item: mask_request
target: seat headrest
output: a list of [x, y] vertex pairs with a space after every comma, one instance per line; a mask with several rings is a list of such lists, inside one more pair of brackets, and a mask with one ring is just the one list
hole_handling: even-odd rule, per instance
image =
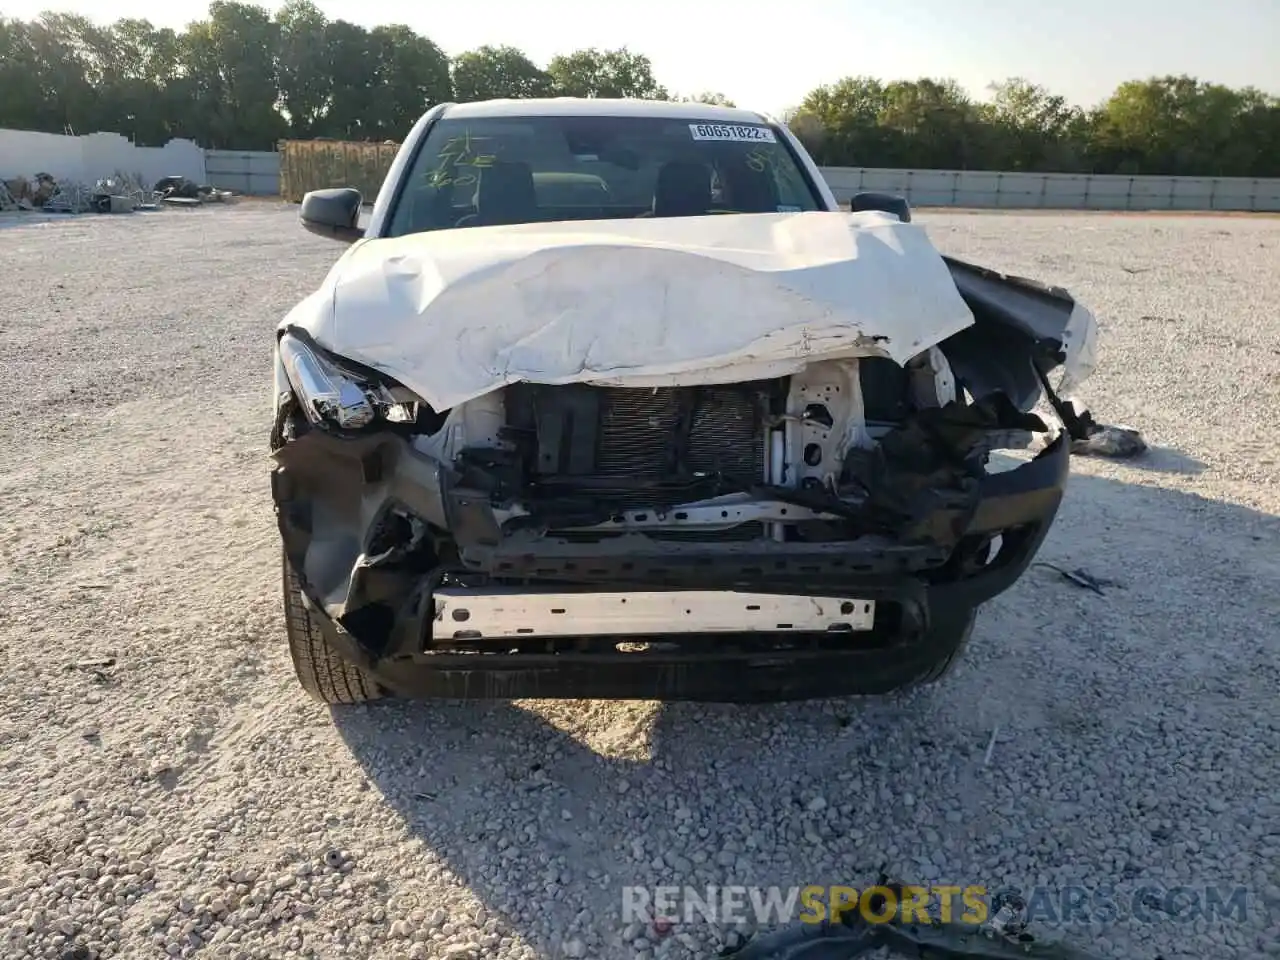
[[684, 161], [673, 161], [663, 165], [658, 174], [653, 204], [653, 215], [661, 217], [694, 216], [708, 214], [712, 200], [711, 169], [704, 164]]
[[536, 219], [537, 205], [533, 175], [528, 163], [501, 161], [481, 169], [478, 187], [475, 196], [475, 202], [479, 219], [488, 224], [512, 224], [526, 222]]

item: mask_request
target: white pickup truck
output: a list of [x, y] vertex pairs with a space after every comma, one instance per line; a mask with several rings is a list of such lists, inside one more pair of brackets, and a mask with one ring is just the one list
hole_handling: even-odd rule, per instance
[[[901, 199], [863, 194], [842, 211], [809, 154], [784, 125], [749, 111], [695, 104], [551, 99], [438, 105], [422, 117], [402, 145], [363, 228], [359, 192], [341, 188], [308, 193], [300, 209], [306, 229], [350, 243], [321, 285], [287, 315], [277, 330], [273, 491], [281, 533], [288, 636], [301, 685], [327, 703], [405, 697], [592, 697], [753, 701], [882, 692], [940, 677], [964, 648], [980, 604], [1009, 587], [1031, 562], [1056, 514], [1068, 472], [1068, 435], [1031, 411], [1045, 397], [1068, 425], [1073, 413], [1060, 388], [1089, 374], [1097, 329], [1092, 315], [1064, 291], [940, 256]], [[991, 470], [988, 455], [1015, 437], [1041, 449], [1012, 470]]]

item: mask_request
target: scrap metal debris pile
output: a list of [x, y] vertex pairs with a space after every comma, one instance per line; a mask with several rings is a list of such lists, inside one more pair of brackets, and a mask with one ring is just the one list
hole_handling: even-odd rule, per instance
[[15, 210], [32, 210], [40, 208], [50, 199], [57, 190], [57, 184], [49, 174], [41, 173], [31, 179], [20, 177], [0, 181], [0, 213]]
[[228, 202], [234, 197], [230, 191], [216, 189], [210, 185], [199, 185], [184, 176], [170, 176], [162, 179], [153, 186], [154, 195], [161, 201], [170, 205], [182, 206], [197, 205], [207, 203]]
[[31, 177], [20, 176], [0, 181], [0, 212], [21, 211], [40, 211], [54, 213], [118, 213], [158, 209], [161, 205], [186, 206], [229, 202], [234, 196], [230, 191], [220, 190], [208, 185], [200, 185], [183, 176], [166, 176], [149, 188], [144, 186], [140, 176], [133, 176], [117, 171], [111, 176], [97, 180], [93, 185], [72, 181], [60, 181], [48, 173], [38, 173]]

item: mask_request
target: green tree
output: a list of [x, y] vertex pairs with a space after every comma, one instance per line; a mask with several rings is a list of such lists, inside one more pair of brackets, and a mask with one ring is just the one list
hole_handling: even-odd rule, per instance
[[279, 88], [279, 105], [288, 117], [291, 134], [299, 139], [314, 136], [329, 103], [333, 84], [330, 69], [330, 52], [327, 42], [327, 19], [311, 0], [289, 0], [274, 16], [278, 32], [277, 59], [277, 76]]
[[1052, 169], [1067, 171], [1079, 169], [1087, 139], [1087, 122], [1083, 111], [1067, 103], [1066, 99], [1022, 78], [1011, 78], [991, 85], [992, 100], [980, 108], [981, 117], [988, 126], [988, 161], [1002, 169], [1014, 171]]
[[565, 96], [599, 98], [629, 98], [662, 100], [668, 98], [668, 91], [656, 81], [649, 58], [623, 47], [615, 50], [583, 49], [554, 57], [547, 68], [557, 95]]
[[729, 107], [736, 107], [735, 103], [722, 93], [710, 91], [706, 91], [690, 96], [681, 96], [678, 98], [679, 102], [700, 103]]
[[844, 78], [834, 84], [821, 86], [810, 92], [789, 120], [789, 125], [821, 165], [879, 166], [889, 158], [891, 137], [880, 123], [880, 117], [887, 107], [888, 101], [885, 85], [875, 77], [854, 76]]
[[467, 102], [503, 98], [517, 99], [549, 96], [552, 88], [551, 77], [534, 63], [519, 49], [509, 46], [483, 46], [474, 50], [465, 52], [452, 59], [452, 78], [455, 98], [460, 102]]
[[142, 143], [159, 145], [178, 133], [172, 119], [174, 111], [169, 108], [170, 88], [178, 74], [179, 39], [173, 29], [157, 29], [147, 20], [123, 19], [110, 27], [100, 92], [101, 112], [107, 129], [118, 131]]
[[179, 56], [181, 74], [175, 91], [190, 103], [190, 113], [175, 124], [206, 146], [217, 148], [270, 149], [289, 127], [277, 108], [279, 93], [275, 54], [280, 29], [264, 8], [227, 0], [215, 0], [210, 6], [208, 19], [190, 24], [182, 37]]
[[1253, 177], [1274, 177], [1280, 174], [1280, 97], [1270, 96], [1254, 89], [1245, 89], [1245, 105], [1237, 117], [1237, 127], [1242, 138], [1247, 138], [1252, 145], [1252, 162], [1242, 170], [1242, 175]]
[[924, 78], [916, 81], [896, 81], [885, 86], [882, 104], [876, 123], [889, 134], [888, 147], [891, 151], [891, 165], [905, 167], [913, 164], [929, 168], [956, 167], [970, 169], [983, 167], [981, 135], [976, 107], [955, 81]]
[[40, 60], [33, 41], [31, 25], [21, 20], [0, 17], [0, 126], [28, 129], [47, 130], [51, 128], [52, 121], [40, 75]]
[[325, 27], [325, 47], [327, 51], [330, 89], [329, 103], [322, 119], [318, 124], [317, 135], [335, 139], [358, 140], [374, 139], [377, 133], [369, 126], [373, 102], [380, 92], [375, 89], [370, 68], [372, 60], [371, 39], [364, 27], [338, 19]]
[[[442, 101], [555, 95], [667, 99], [648, 58], [627, 49], [582, 49], [557, 56], [543, 70], [514, 46], [483, 46], [450, 59], [430, 40], [399, 24], [368, 29], [345, 21], [329, 21], [313, 0], [285, 0], [274, 15], [261, 6], [235, 0], [214, 0], [206, 17], [179, 31], [157, 28], [147, 20], [123, 19], [105, 26], [80, 15], [50, 12], [28, 21], [0, 17], [0, 126], [56, 132], [113, 130], [150, 144], [185, 135], [208, 147], [271, 148], [282, 135], [365, 140], [401, 139], [426, 109]], [[1253, 88], [1235, 89], [1185, 76], [1154, 77], [1121, 83], [1107, 100], [1086, 111], [1023, 77], [992, 84], [988, 101], [975, 103], [954, 81], [930, 78], [889, 82], [866, 76], [850, 76], [812, 90], [784, 119], [823, 165], [1268, 177], [1280, 176], [1280, 98]], [[712, 91], [680, 97], [684, 102], [733, 105], [724, 94]]]
[[1250, 176], [1259, 168], [1275, 171], [1280, 165], [1267, 138], [1271, 113], [1277, 100], [1249, 87], [1239, 91], [1186, 76], [1168, 76], [1122, 83], [1097, 112], [1094, 152], [1104, 164], [1125, 173], [1185, 175]]
[[378, 26], [368, 34], [373, 63], [373, 80], [377, 93], [365, 117], [373, 139], [402, 139], [426, 110], [434, 104], [452, 100], [452, 90], [448, 58], [436, 44], [404, 25]]
[[99, 125], [97, 84], [101, 78], [101, 72], [94, 61], [94, 49], [98, 46], [97, 29], [86, 18], [68, 14], [46, 13], [26, 26], [25, 37], [18, 50], [19, 70], [30, 70], [29, 78], [18, 87], [36, 95], [38, 106], [32, 104], [26, 112], [35, 114], [39, 123], [37, 128], [61, 132], [73, 131], [77, 133], [93, 132]]

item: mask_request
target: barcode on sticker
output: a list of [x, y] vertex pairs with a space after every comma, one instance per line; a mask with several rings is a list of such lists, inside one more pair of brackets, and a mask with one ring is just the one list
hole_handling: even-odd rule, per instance
[[766, 126], [713, 124], [707, 123], [693, 123], [689, 124], [693, 140], [776, 143], [776, 139], [772, 129]]

